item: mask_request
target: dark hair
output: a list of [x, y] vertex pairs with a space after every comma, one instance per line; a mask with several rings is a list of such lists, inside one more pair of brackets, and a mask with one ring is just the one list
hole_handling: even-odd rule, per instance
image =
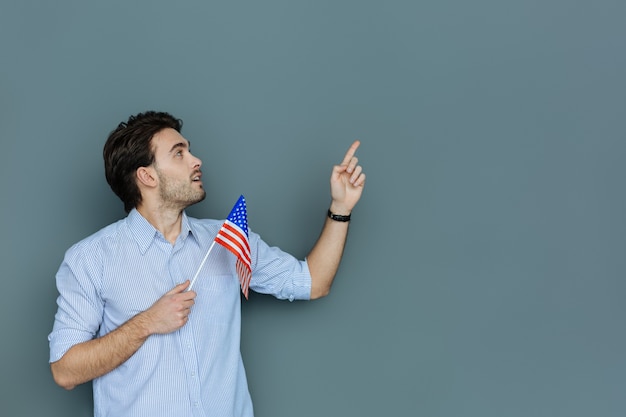
[[111, 132], [104, 146], [103, 153], [106, 179], [111, 188], [124, 204], [124, 209], [128, 213], [142, 201], [141, 193], [136, 182], [135, 173], [138, 168], [151, 165], [154, 161], [154, 152], [151, 142], [154, 135], [166, 128], [172, 128], [179, 132], [182, 128], [182, 121], [165, 112], [148, 111], [129, 117], [128, 121], [120, 123], [116, 129]]

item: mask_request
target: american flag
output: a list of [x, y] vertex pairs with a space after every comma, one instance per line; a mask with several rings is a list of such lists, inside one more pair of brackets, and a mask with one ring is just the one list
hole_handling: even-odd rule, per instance
[[251, 258], [248, 236], [247, 213], [245, 197], [241, 195], [215, 238], [215, 242], [221, 245], [233, 253], [237, 258], [236, 269], [244, 296], [248, 299], [248, 292], [251, 275]]

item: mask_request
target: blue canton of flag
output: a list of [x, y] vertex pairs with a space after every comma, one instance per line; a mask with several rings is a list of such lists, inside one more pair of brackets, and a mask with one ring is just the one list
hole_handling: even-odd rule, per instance
[[245, 199], [242, 194], [236, 203], [216, 236], [215, 241], [233, 253], [237, 258], [236, 269], [244, 296], [248, 299], [248, 292], [251, 275], [251, 262], [250, 249], [248, 237], [247, 212]]
[[227, 219], [228, 220], [236, 225], [245, 233], [246, 237], [248, 237], [247, 209], [245, 199], [243, 195], [241, 195], [228, 216]]

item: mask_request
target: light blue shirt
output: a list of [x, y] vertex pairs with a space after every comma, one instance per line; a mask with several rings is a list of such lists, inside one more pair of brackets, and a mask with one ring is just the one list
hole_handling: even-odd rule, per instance
[[[241, 303], [239, 280], [235, 268], [235, 257], [220, 245], [215, 245], [193, 287], [197, 294], [188, 323], [173, 333], [151, 336], [131, 358], [111, 372], [93, 381], [95, 417], [167, 416], [188, 417], [252, 417], [253, 410], [240, 351]], [[71, 247], [66, 253], [56, 277], [59, 294], [53, 330], [49, 336], [51, 363], [59, 360], [73, 345], [105, 335], [146, 309], [177, 284], [192, 278], [223, 222], [215, 220], [200, 220], [183, 215], [181, 233], [173, 246], [134, 209], [127, 217], [101, 230]], [[307, 264], [263, 242], [257, 234], [250, 232], [250, 241], [253, 273], [250, 288], [257, 292], [271, 294], [281, 299], [306, 299], [310, 298], [311, 280]]]

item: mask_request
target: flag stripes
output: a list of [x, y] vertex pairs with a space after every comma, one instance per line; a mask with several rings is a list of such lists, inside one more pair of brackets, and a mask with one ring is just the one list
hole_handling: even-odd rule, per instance
[[236, 265], [236, 271], [239, 277], [242, 291], [247, 300], [248, 296], [248, 291], [251, 278], [251, 256], [248, 236], [247, 213], [245, 198], [241, 195], [222, 226], [215, 237], [214, 241], [227, 249], [236, 256], [237, 260]]
[[216, 242], [220, 244], [226, 248], [239, 258], [243, 258], [242, 261], [250, 268], [251, 264], [250, 249], [247, 237], [243, 233], [239, 227], [235, 225], [228, 220], [227, 219], [215, 238]]

